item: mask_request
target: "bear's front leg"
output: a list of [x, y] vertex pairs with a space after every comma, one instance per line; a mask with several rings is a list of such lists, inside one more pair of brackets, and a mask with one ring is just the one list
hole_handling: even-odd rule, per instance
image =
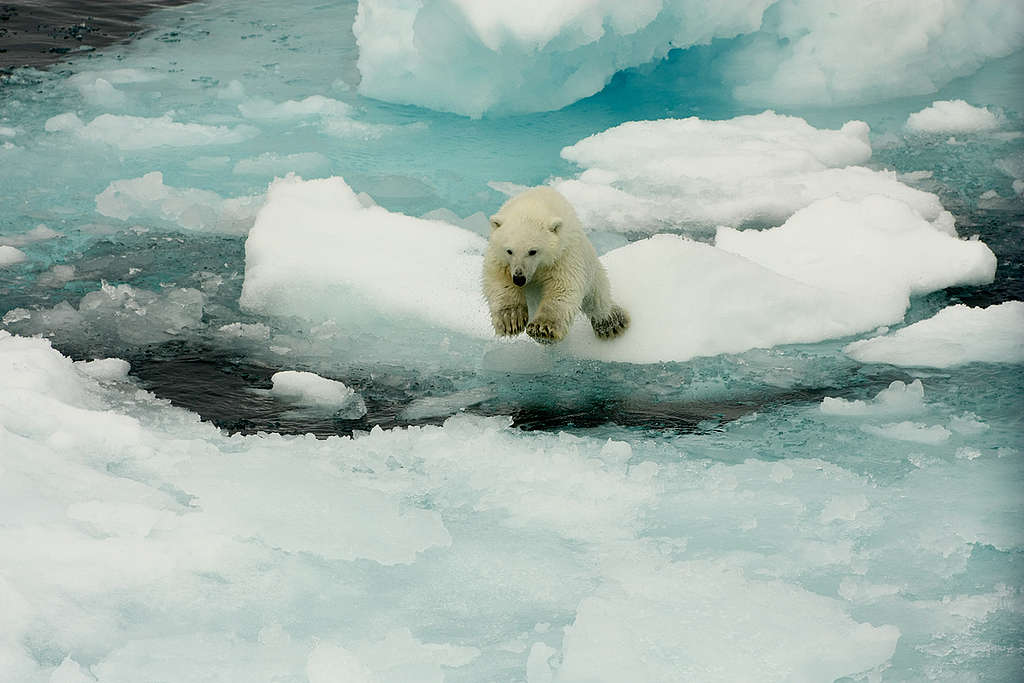
[[485, 264], [483, 276], [483, 292], [488, 305], [495, 334], [503, 336], [516, 336], [525, 329], [529, 315], [527, 301], [523, 289], [513, 284], [506, 268], [490, 262]]
[[491, 309], [492, 324], [497, 335], [505, 336], [515, 336], [519, 334], [526, 328], [528, 319], [528, 308], [524, 297], [522, 304], [515, 304], [501, 308]]
[[553, 343], [561, 341], [567, 334], [579, 305], [578, 301], [571, 300], [565, 296], [549, 295], [545, 292], [535, 317], [526, 327], [526, 333], [535, 340], [542, 343]]

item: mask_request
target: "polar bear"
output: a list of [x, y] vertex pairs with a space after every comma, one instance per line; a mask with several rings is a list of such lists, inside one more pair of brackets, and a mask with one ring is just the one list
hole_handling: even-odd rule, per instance
[[[630, 320], [626, 311], [612, 301], [608, 277], [573, 208], [563, 196], [550, 187], [536, 187], [525, 191], [507, 201], [490, 220], [492, 230], [483, 268], [483, 291], [489, 307], [495, 332], [499, 335], [514, 336], [524, 331], [538, 342], [551, 343], [562, 340], [568, 332], [577, 312], [581, 310], [589, 317], [595, 333], [601, 339], [615, 338], [626, 330]], [[528, 300], [536, 305], [533, 319], [529, 320]]]

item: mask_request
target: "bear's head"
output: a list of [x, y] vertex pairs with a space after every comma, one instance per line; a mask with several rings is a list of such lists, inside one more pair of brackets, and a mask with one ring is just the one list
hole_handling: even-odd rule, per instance
[[507, 264], [509, 274], [514, 284], [521, 287], [532, 281], [536, 273], [550, 266], [561, 256], [562, 248], [561, 235], [562, 219], [557, 217], [536, 218], [528, 216], [505, 216], [496, 213], [490, 220], [492, 230], [491, 234], [490, 245], [494, 258]]

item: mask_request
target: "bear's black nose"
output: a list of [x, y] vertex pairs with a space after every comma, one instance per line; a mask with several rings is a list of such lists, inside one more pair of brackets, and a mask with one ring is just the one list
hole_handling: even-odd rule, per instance
[[515, 274], [512, 279], [514, 284], [521, 287], [526, 284], [526, 279], [524, 275], [520, 274]]

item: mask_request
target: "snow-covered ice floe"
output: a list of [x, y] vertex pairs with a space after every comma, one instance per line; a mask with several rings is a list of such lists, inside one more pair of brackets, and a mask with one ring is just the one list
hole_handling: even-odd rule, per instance
[[984, 308], [974, 308], [961, 304], [947, 307], [931, 318], [915, 323], [890, 334], [853, 342], [845, 347], [845, 352], [854, 359], [864, 362], [885, 363], [899, 366], [945, 368], [974, 362], [1024, 364], [1024, 301], [1010, 301]]
[[1000, 117], [988, 108], [972, 106], [963, 100], [952, 100], [950, 101], [935, 101], [929, 107], [909, 115], [905, 125], [908, 130], [923, 133], [957, 133], [990, 131], [1000, 126]]
[[[715, 247], [674, 235], [657, 235], [611, 251], [603, 257], [617, 299], [631, 312], [632, 326], [628, 334], [614, 341], [598, 341], [580, 316], [561, 349], [583, 357], [639, 363], [674, 361], [790, 343], [811, 342], [861, 333], [901, 320], [912, 296], [959, 284], [981, 284], [992, 280], [996, 258], [982, 242], [961, 240], [934, 226], [902, 202], [876, 195], [857, 202], [829, 199], [817, 201], [780, 226], [760, 233], [720, 229]], [[389, 322], [434, 327], [482, 339], [494, 336], [479, 285], [484, 239], [473, 232], [442, 222], [419, 219], [363, 205], [341, 178], [306, 181], [293, 177], [274, 182], [246, 242], [246, 271], [240, 304], [252, 311], [281, 317], [294, 316], [358, 329]]]
[[360, 92], [371, 97], [473, 116], [510, 114], [557, 109], [602, 90], [615, 72], [661, 59], [673, 48], [688, 48], [718, 40], [718, 75], [738, 99], [762, 105], [836, 105], [931, 93], [957, 77], [973, 73], [984, 61], [1009, 55], [1020, 46], [1024, 13], [1018, 3], [997, 0], [934, 2], [903, 0], [874, 4], [788, 0], [731, 0], [710, 4], [693, 0], [645, 0], [641, 2], [548, 0], [520, 4], [493, 0], [361, 0], [353, 29], [359, 45]]

